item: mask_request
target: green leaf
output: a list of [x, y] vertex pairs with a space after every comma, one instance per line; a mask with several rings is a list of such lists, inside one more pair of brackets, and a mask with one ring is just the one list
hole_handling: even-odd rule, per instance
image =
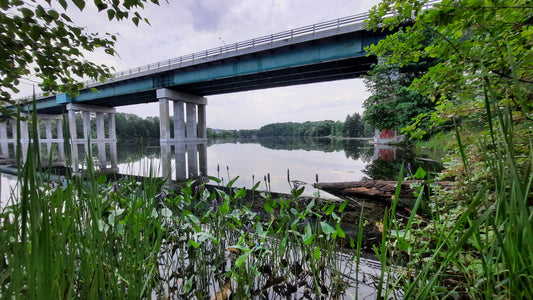
[[272, 209], [272, 208], [268, 201], [265, 201], [264, 208], [267, 213], [270, 213]]
[[103, 184], [107, 182], [107, 178], [105, 174], [100, 175], [97, 179], [97, 183], [99, 184]]
[[340, 226], [340, 223], [337, 223], [336, 226], [336, 232], [339, 237], [343, 238], [345, 237], [345, 233], [344, 232]]
[[280, 255], [283, 255], [285, 252], [287, 243], [288, 235], [285, 235], [281, 240], [279, 246], [279, 250], [278, 248]]
[[333, 205], [332, 203], [326, 212], [326, 215], [331, 215], [333, 212], [335, 208], [335, 203], [333, 203]]
[[321, 250], [320, 252], [320, 248], [318, 245], [314, 252], [313, 257], [316, 261], [317, 260], [320, 258]]
[[245, 197], [246, 193], [246, 189], [245, 188], [241, 188], [234, 196], [235, 200], [236, 199], [240, 198]]
[[183, 287], [183, 292], [185, 293], [189, 293], [191, 291], [192, 287], [193, 280], [195, 276], [196, 275], [192, 275], [187, 281]]
[[208, 176], [209, 180], [211, 180], [218, 184], [219, 183], [221, 183], [221, 180], [219, 178], [211, 176]]
[[426, 175], [426, 173], [424, 169], [420, 167], [419, 166], [414, 176], [416, 177], [414, 178], [420, 179], [424, 179]]
[[337, 230], [333, 227], [327, 223], [322, 221], [320, 223], [322, 230], [325, 234], [331, 234], [336, 232]]
[[189, 239], [188, 242], [188, 244], [194, 246], [192, 247], [197, 248], [201, 245], [199, 243], [191, 239]]
[[112, 9], [108, 9], [107, 11], [108, 19], [111, 20], [113, 19], [115, 15], [115, 11]]
[[165, 207], [161, 210], [161, 212], [160, 213], [162, 217], [166, 217], [167, 218], [172, 217], [172, 211], [169, 209]]
[[338, 212], [341, 213], [344, 211], [348, 203], [348, 199], [346, 199], [339, 208]]
[[77, 6], [80, 11], [83, 11], [85, 7], [86, 3], [85, 0], [72, 0], [76, 6]]
[[308, 223], [305, 229], [305, 232], [302, 238], [305, 245], [310, 245], [313, 240], [315, 236], [316, 235], [312, 233], [312, 230], [310, 224]]
[[236, 180], [238, 180], [239, 176], [236, 177], [232, 179], [232, 180], [228, 182], [227, 186], [228, 188], [232, 187]]
[[53, 20], [57, 20], [59, 17], [59, 13], [57, 11], [53, 10], [49, 10], [48, 13], [51, 16]]
[[249, 256], [252, 251], [246, 251], [246, 252], [239, 256], [236, 261], [235, 263], [235, 267], [236, 265], [237, 267], [243, 264], [248, 256]]
[[259, 180], [252, 188], [251, 190], [254, 191], [258, 188], [261, 182]]
[[25, 7], [21, 7], [23, 8], [20, 8], [20, 10], [24, 18], [32, 18], [34, 16], [34, 12], [31, 10]]

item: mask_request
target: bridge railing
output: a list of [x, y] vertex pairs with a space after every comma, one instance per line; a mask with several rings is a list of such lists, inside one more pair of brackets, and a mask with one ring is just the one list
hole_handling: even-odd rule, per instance
[[[197, 52], [190, 54], [169, 59], [142, 66], [137, 67], [127, 70], [114, 73], [109, 80], [117, 79], [123, 77], [143, 72], [182, 64], [186, 62], [192, 62], [218, 56], [222, 54], [233, 53], [242, 50], [289, 39], [296, 37], [333, 29], [339, 29], [342, 27], [352, 25], [367, 20], [370, 14], [366, 12], [350, 16], [336, 19], [285, 31], [273, 34], [252, 39]], [[440, 0], [430, 0], [424, 9], [432, 8], [434, 4], [440, 2]], [[95, 80], [84, 81], [86, 86], [96, 84], [101, 82]], [[383, 17], [394, 16], [394, 12], [391, 12]], [[35, 95], [38, 97], [44, 94]]]
[[[180, 64], [197, 60], [201, 60], [210, 57], [215, 57], [224, 54], [236, 52], [242, 50], [293, 38], [318, 32], [337, 28], [358, 23], [368, 19], [369, 12], [319, 23], [277, 33], [252, 39], [201, 51], [186, 55], [169, 59], [119, 72], [113, 74], [114, 79], [142, 72]], [[96, 81], [90, 81], [89, 83], [96, 83]]]

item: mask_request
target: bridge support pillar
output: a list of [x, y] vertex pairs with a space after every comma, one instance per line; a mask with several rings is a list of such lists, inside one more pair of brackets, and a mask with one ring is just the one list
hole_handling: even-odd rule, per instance
[[[38, 121], [37, 128], [39, 139], [39, 144], [46, 144], [46, 153], [42, 156], [47, 160], [47, 162], [55, 148], [53, 145], [58, 145], [56, 150], [59, 155], [59, 160], [64, 163], [65, 159], [64, 145], [63, 130], [63, 115], [58, 115], [38, 114], [37, 117]], [[44, 122], [45, 126], [44, 139], [40, 126], [40, 122]], [[56, 130], [52, 130], [54, 126]]]
[[[206, 112], [207, 98], [180, 92], [168, 89], [157, 89], [157, 98], [159, 99], [160, 115], [160, 137], [163, 177], [169, 180], [173, 178], [178, 181], [183, 181], [203, 175], [207, 175], [207, 157]], [[171, 100], [173, 104], [173, 125], [174, 133], [171, 137], [169, 106]], [[175, 178], [171, 172], [171, 150], [172, 146], [174, 147], [175, 167]]]
[[[206, 132], [206, 112], [207, 98], [167, 89], [157, 89], [157, 98], [159, 99], [160, 111], [160, 142], [164, 143], [180, 141], [201, 141], [207, 139]], [[174, 115], [174, 134], [171, 138], [170, 127], [169, 101], [173, 101]]]
[[[111, 107], [105, 107], [68, 103], [67, 107], [69, 122], [69, 130], [71, 138], [71, 149], [72, 161], [75, 172], [79, 167], [79, 158], [78, 145], [85, 145], [85, 152], [88, 152], [90, 146], [89, 141], [97, 144], [97, 148], [100, 168], [107, 168], [108, 161], [106, 151], [106, 145], [110, 144], [110, 160], [111, 168], [116, 168], [118, 163], [117, 159], [116, 142], [117, 142], [116, 135], [115, 117], [116, 109]], [[83, 138], [78, 138], [78, 134], [76, 124], [76, 112], [82, 112], [83, 128]], [[96, 125], [96, 137], [92, 136], [91, 119], [93, 114]], [[105, 118], [107, 115], [108, 134], [105, 133]]]
[[22, 149], [22, 158], [24, 162], [27, 155], [28, 144], [30, 140], [29, 135], [29, 131], [28, 121], [16, 120], [8, 120], [4, 122], [0, 122], [0, 156], [2, 157], [9, 158], [10, 150], [9, 144], [13, 144], [13, 151], [16, 155], [17, 139], [17, 127], [21, 128], [20, 129], [20, 141]]

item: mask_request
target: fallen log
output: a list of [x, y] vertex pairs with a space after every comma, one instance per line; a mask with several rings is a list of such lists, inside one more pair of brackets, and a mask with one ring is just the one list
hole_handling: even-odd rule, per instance
[[[397, 181], [371, 180], [366, 181], [339, 182], [325, 183], [315, 183], [314, 187], [335, 195], [344, 196], [352, 196], [383, 199], [390, 199], [394, 196], [396, 191]], [[402, 182], [400, 191], [399, 198], [416, 198], [415, 193], [418, 189], [415, 187], [411, 187], [412, 184], [419, 183], [426, 185], [421, 181], [410, 180]], [[452, 186], [452, 182], [438, 182], [437, 185], [444, 189], [448, 189]]]

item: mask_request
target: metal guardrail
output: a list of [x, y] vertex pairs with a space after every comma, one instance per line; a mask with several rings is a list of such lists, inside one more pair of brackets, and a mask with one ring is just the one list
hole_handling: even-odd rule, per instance
[[[186, 55], [164, 60], [150, 64], [133, 68], [127, 70], [114, 73], [105, 83], [109, 80], [114, 80], [123, 77], [144, 72], [182, 64], [186, 62], [192, 62], [218, 56], [222, 54], [234, 53], [240, 50], [249, 49], [259, 46], [310, 34], [333, 29], [338, 29], [342, 27], [362, 22], [369, 18], [369, 13], [367, 12], [336, 19], [281, 32], [219, 47], [201, 51]], [[433, 4], [440, 2], [440, 0], [432, 0], [427, 3], [425, 9], [433, 7]], [[86, 86], [99, 83], [99, 81], [92, 79], [84, 82]], [[395, 12], [391, 12], [383, 17], [395, 16]], [[35, 97], [43, 96], [42, 92]], [[27, 99], [33, 97], [26, 97], [21, 99]]]

